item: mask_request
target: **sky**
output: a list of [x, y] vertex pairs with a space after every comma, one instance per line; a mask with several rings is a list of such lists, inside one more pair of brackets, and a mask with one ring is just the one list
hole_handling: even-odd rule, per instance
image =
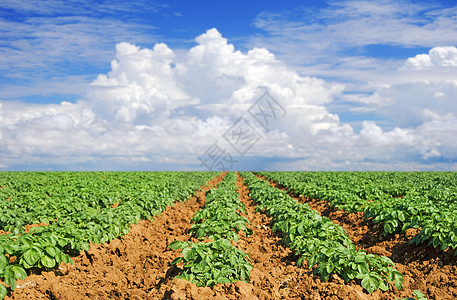
[[63, 171], [104, 170], [385, 170], [457, 170], [457, 3], [453, 1], [367, 1], [163, 1], [1, 0], [0, 6], [0, 171], [45, 170]]

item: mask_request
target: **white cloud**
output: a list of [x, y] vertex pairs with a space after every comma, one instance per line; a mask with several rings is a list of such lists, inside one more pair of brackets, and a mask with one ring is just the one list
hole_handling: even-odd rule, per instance
[[46, 1], [5, 0], [1, 2], [0, 31], [0, 99], [30, 99], [29, 97], [39, 95], [50, 98], [65, 95], [73, 101], [75, 96], [87, 91], [87, 82], [92, 80], [97, 73], [105, 70], [106, 64], [115, 55], [114, 46], [121, 42], [134, 42], [149, 45], [157, 39], [156, 28], [142, 19], [137, 19], [138, 13], [154, 15], [157, 11], [163, 8], [154, 3], [141, 1], [130, 2], [110, 1], [97, 1], [96, 3], [84, 1], [64, 1], [60, 0]]
[[[340, 64], [344, 62], [345, 56], [352, 56], [368, 45], [385, 45], [405, 47], [429, 47], [451, 45], [455, 44], [455, 37], [457, 33], [457, 26], [455, 19], [457, 12], [457, 7], [445, 8], [435, 4], [417, 3], [410, 1], [388, 1], [336, 1], [323, 8], [315, 9], [303, 9], [299, 7], [294, 10], [282, 12], [265, 12], [258, 15], [255, 25], [266, 32], [267, 36], [257, 36], [252, 39], [252, 44], [265, 46], [293, 64], [331, 66], [341, 68]], [[361, 57], [362, 61], [370, 58]], [[343, 55], [349, 52], [353, 55]], [[306, 56], [301, 55], [306, 52]]]
[[[453, 143], [454, 138], [450, 128], [457, 127], [457, 105], [455, 98], [457, 88], [456, 48], [451, 46], [455, 44], [457, 6], [445, 8], [437, 4], [416, 3], [411, 1], [342, 1], [330, 3], [327, 7], [315, 9], [297, 9], [289, 11], [261, 13], [254, 24], [267, 33], [263, 36], [257, 35], [251, 39], [250, 45], [262, 45], [272, 50], [278, 58], [285, 61], [300, 73], [322, 77], [328, 81], [345, 83], [346, 89], [341, 93], [333, 95], [333, 100], [323, 105], [329, 110], [354, 126], [356, 133], [342, 129], [344, 124], [338, 123], [338, 132], [345, 132], [344, 139], [323, 129], [319, 131], [320, 140], [314, 142], [317, 149], [321, 140], [339, 141], [342, 149], [328, 154], [329, 159], [323, 164], [337, 168], [332, 159], [362, 168], [377, 159], [374, 169], [389, 163], [404, 169], [406, 164], [413, 166], [423, 165], [450, 166], [457, 160], [457, 148]], [[388, 51], [405, 53], [419, 47], [432, 49], [427, 53], [407, 58], [385, 58], [383, 47]], [[319, 165], [318, 161], [313, 162], [308, 158], [304, 165]], [[325, 158], [325, 149], [319, 149], [320, 156]], [[377, 122], [368, 121], [373, 117]]]
[[[454, 138], [457, 133], [457, 104], [454, 99], [457, 92], [457, 69], [453, 64], [455, 47], [435, 47], [430, 50], [428, 54], [419, 54], [406, 60], [403, 65], [391, 74], [390, 78], [385, 78], [372, 85], [375, 91], [371, 95], [363, 94], [344, 95], [343, 99], [359, 103], [363, 105], [352, 109], [374, 112], [385, 119], [392, 119], [391, 124], [396, 127], [390, 131], [385, 131], [373, 122], [364, 122], [360, 134], [360, 141], [374, 145], [385, 146], [386, 150], [378, 151], [380, 156], [387, 155], [392, 146], [405, 145], [409, 147], [401, 149], [411, 157], [418, 157], [424, 162], [431, 159], [451, 163], [457, 160], [457, 145]], [[371, 158], [378, 154], [372, 153]]]
[[405, 64], [405, 68], [416, 69], [422, 69], [434, 67], [457, 67], [457, 48], [452, 46], [447, 47], [436, 47], [430, 50], [428, 54], [419, 54], [416, 56], [407, 60]]
[[368, 112], [380, 118], [389, 122], [391, 127], [416, 127], [423, 123], [432, 119], [447, 119], [455, 118], [457, 111], [457, 104], [454, 99], [457, 92], [457, 67], [452, 65], [454, 58], [453, 54], [457, 49], [453, 47], [434, 47], [426, 54], [420, 54], [409, 58], [398, 64], [397, 69], [392, 69], [390, 73], [371, 78], [371, 82], [358, 84], [359, 88], [367, 90], [362, 92], [343, 94], [340, 98], [346, 105], [338, 111], [351, 111], [355, 113], [364, 113]]
[[[255, 25], [266, 33], [252, 36], [248, 44], [267, 47], [280, 59], [302, 74], [324, 78], [329, 82], [345, 84], [345, 91], [337, 98], [341, 101], [330, 102], [325, 107], [337, 114], [357, 113], [358, 120], [376, 115], [389, 123], [390, 128], [397, 126], [418, 126], [424, 119], [422, 111], [434, 97], [442, 103], [435, 102], [429, 108], [441, 114], [446, 110], [455, 111], [449, 102], [454, 92], [454, 83], [457, 79], [454, 65], [454, 46], [457, 33], [457, 26], [454, 20], [457, 14], [457, 6], [447, 8], [437, 3], [431, 3], [407, 1], [334, 1], [321, 8], [297, 8], [293, 10], [277, 12], [265, 12], [258, 15]], [[391, 53], [412, 53], [415, 48], [431, 48], [430, 53], [411, 57], [408, 62], [400, 56], [385, 57]], [[416, 65], [423, 56], [427, 62], [437, 67], [427, 67], [427, 70], [409, 66], [413, 61]], [[404, 117], [405, 110], [413, 116]], [[416, 110], [413, 99], [419, 104]]]
[[457, 155], [457, 140], [453, 137], [457, 136], [457, 118], [455, 118], [444, 120], [438, 120], [428, 121], [418, 126], [416, 130], [421, 139], [417, 146], [420, 152], [425, 159], [431, 157], [440, 157], [449, 160], [455, 160]]
[[[222, 138], [223, 133], [241, 116], [256, 124], [246, 111], [266, 89], [283, 106], [287, 114], [273, 123], [270, 132], [255, 124], [261, 138], [245, 155], [252, 157], [280, 158], [300, 161], [296, 168], [326, 169], [337, 168], [367, 168], [377, 161], [376, 167], [381, 167], [383, 159], [390, 169], [394, 164], [406, 169], [405, 158], [411, 160], [410, 166], [421, 166], [412, 157], [418, 157], [426, 163], [428, 159], [456, 159], [457, 144], [452, 141], [457, 123], [452, 95], [457, 87], [452, 83], [434, 82], [427, 84], [419, 83], [385, 84], [372, 95], [355, 96], [349, 100], [392, 112], [401, 108], [398, 115], [410, 121], [410, 113], [417, 113], [418, 123], [386, 130], [372, 121], [365, 121], [359, 134], [348, 124], [341, 123], [339, 115], [331, 112], [325, 106], [342, 97], [344, 85], [330, 83], [318, 78], [301, 76], [264, 48], [254, 48], [244, 53], [235, 49], [216, 29], [211, 29], [196, 38], [197, 45], [186, 52], [175, 52], [163, 43], [158, 43], [151, 49], [143, 48], [127, 43], [119, 43], [116, 47], [116, 55], [107, 74], [101, 74], [92, 83], [86, 98], [77, 102], [47, 105], [29, 104], [0, 100], [0, 164], [7, 166], [36, 163], [45, 157], [47, 164], [73, 165], [110, 160], [132, 165], [164, 163], [194, 168], [200, 164], [197, 158], [216, 141], [228, 147]], [[408, 98], [402, 97], [418, 86], [423, 87]], [[411, 110], [413, 99], [418, 113]], [[419, 72], [408, 70], [400, 70], [397, 72]]]
[[137, 125], [147, 125], [154, 119], [167, 116], [169, 111], [179, 106], [188, 97], [180, 88], [170, 65], [175, 54], [164, 44], [156, 44], [153, 49], [143, 49], [127, 43], [121, 43], [116, 46], [116, 60], [111, 61], [111, 71], [106, 75], [101, 75], [92, 83], [93, 89], [89, 92], [89, 97], [94, 103], [94, 108], [97, 114], [107, 119], [113, 119], [120, 123], [133, 123]]
[[[291, 129], [306, 130], [308, 134], [339, 126], [338, 116], [330, 115], [322, 105], [329, 102], [344, 87], [330, 85], [319, 79], [300, 76], [288, 68], [266, 49], [255, 48], [245, 53], [238, 51], [214, 28], [196, 38], [198, 44], [181, 57], [177, 58], [175, 53], [164, 44], [158, 43], [151, 49], [143, 49], [128, 43], [121, 43], [116, 46], [116, 59], [111, 62], [111, 71], [93, 81], [86, 99], [73, 104], [65, 101], [59, 105], [35, 105], [4, 101], [0, 111], [1, 148], [7, 154], [4, 159], [7, 164], [17, 163], [44, 154], [51, 156], [50, 163], [65, 163], [70, 155], [74, 161], [87, 161], [96, 157], [131, 156], [133, 162], [148, 156], [153, 160], [160, 157], [172, 160], [176, 157], [186, 157], [186, 162], [190, 163], [229, 128], [232, 123], [246, 112], [263, 90], [267, 90], [280, 101], [293, 118], [297, 116], [297, 120], [289, 119], [277, 124], [280, 131], [264, 132], [264, 137], [252, 151], [252, 155], [275, 155], [283, 147], [290, 148], [289, 135], [300, 137]], [[273, 142], [274, 146], [265, 152], [261, 145], [268, 145]]]
[[81, 14], [92, 15], [105, 14], [110, 15], [116, 12], [131, 13], [135, 13], [147, 11], [156, 11], [161, 7], [163, 7], [167, 5], [160, 5], [156, 3], [146, 2], [149, 5], [144, 5], [144, 1], [137, 1], [134, 3], [127, 3], [123, 1], [100, 1], [91, 3], [83, 0], [74, 0], [70, 1], [60, 0], [45, 1], [35, 0], [2, 0], [2, 7], [20, 14], [24, 12], [47, 16], [51, 16], [57, 14]]
[[362, 143], [366, 143], [370, 146], [403, 145], [413, 145], [415, 142], [415, 138], [412, 130], [396, 128], [389, 132], [385, 132], [378, 126], [374, 122], [370, 121], [363, 121], [363, 128], [360, 133], [360, 138]]
[[[0, 38], [11, 43], [0, 45], [0, 70], [9, 70], [10, 76], [38, 75], [26, 70], [32, 68], [39, 70], [41, 75], [55, 74], [63, 69], [62, 62], [72, 63], [70, 67], [75, 68], [82, 64], [92, 66], [105, 62], [104, 58], [113, 55], [112, 46], [118, 42], [135, 40], [144, 42], [148, 41], [140, 34], [147, 30], [152, 30], [152, 26], [137, 24], [128, 24], [118, 20], [100, 19], [84, 16], [67, 16], [58, 18], [46, 17], [32, 17], [20, 22], [0, 19], [1, 32]], [[45, 69], [52, 65], [56, 70]], [[72, 58], [69, 62], [68, 57]]]

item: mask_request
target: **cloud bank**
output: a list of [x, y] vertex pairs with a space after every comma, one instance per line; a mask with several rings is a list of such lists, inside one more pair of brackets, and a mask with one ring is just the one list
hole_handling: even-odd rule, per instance
[[449, 67], [447, 66], [456, 67], [457, 65], [457, 48], [453, 47], [437, 47], [430, 50], [428, 54], [420, 54], [412, 58], [409, 58], [405, 64], [405, 67], [411, 69], [422, 69], [436, 67]]
[[353, 95], [350, 101], [358, 104], [357, 109], [374, 110], [389, 117], [405, 119], [390, 129], [370, 120], [361, 121], [360, 130], [340, 121], [339, 115], [328, 108], [338, 98], [344, 98], [345, 85], [330, 83], [318, 78], [299, 75], [265, 48], [253, 48], [246, 52], [238, 51], [214, 28], [196, 38], [197, 45], [185, 52], [175, 52], [164, 43], [157, 43], [151, 50], [128, 43], [119, 43], [116, 47], [116, 55], [107, 74], [101, 74], [91, 83], [91, 87], [85, 98], [73, 103], [67, 102], [45, 105], [0, 101], [0, 167], [4, 169], [25, 169], [30, 166], [45, 168], [59, 168], [70, 165], [73, 169], [119, 169], [121, 165], [128, 169], [204, 169], [197, 158], [218, 140], [224, 148], [222, 136], [241, 117], [249, 117], [248, 110], [266, 90], [288, 113], [266, 129], [250, 120], [251, 124], [261, 137], [233, 169], [251, 168], [250, 161], [256, 161], [256, 168], [271, 169], [327, 170], [332, 169], [457, 169], [457, 143], [454, 138], [457, 134], [457, 108], [453, 96], [457, 93], [456, 47], [435, 47], [427, 54], [420, 54], [405, 61], [391, 78], [403, 78], [395, 82], [385, 82], [371, 95]]

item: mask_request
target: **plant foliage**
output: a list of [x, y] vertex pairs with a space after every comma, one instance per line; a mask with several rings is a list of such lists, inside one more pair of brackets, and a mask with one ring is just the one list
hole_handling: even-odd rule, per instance
[[398, 290], [402, 288], [403, 277], [401, 273], [396, 270], [393, 262], [386, 257], [367, 254], [363, 251], [357, 251], [343, 228], [325, 217], [320, 216], [318, 212], [309, 208], [308, 204], [300, 204], [285, 192], [271, 186], [267, 181], [259, 179], [251, 173], [243, 172], [242, 174], [249, 188], [251, 198], [259, 203], [258, 210], [263, 211], [273, 217], [273, 229], [282, 233], [284, 243], [293, 250], [299, 257], [297, 265], [302, 265], [304, 261], [308, 259], [308, 266], [315, 274], [319, 274], [323, 281], [327, 281], [332, 273], [337, 274], [347, 282], [357, 280], [367, 292], [371, 293], [378, 289], [385, 291], [389, 289], [389, 282], [393, 282]]

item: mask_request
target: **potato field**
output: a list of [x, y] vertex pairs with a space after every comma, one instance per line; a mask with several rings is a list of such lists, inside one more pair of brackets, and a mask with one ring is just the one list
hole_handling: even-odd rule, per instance
[[457, 299], [457, 173], [453, 172], [0, 172], [0, 299], [421, 299]]

